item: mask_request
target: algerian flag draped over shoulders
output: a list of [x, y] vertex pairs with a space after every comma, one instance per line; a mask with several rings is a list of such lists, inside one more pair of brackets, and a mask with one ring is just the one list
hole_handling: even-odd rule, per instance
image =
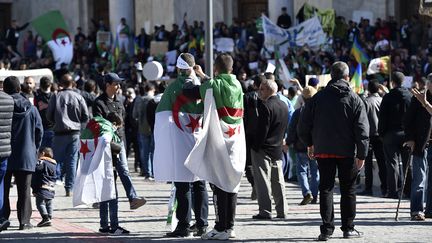
[[60, 68], [61, 63], [69, 64], [72, 60], [73, 56], [73, 44], [71, 40], [70, 34], [67, 27], [61, 12], [56, 10], [57, 11], [51, 11], [34, 19], [31, 23], [34, 28], [38, 33], [47, 43], [53, 54], [54, 59], [56, 62], [56, 69]]
[[116, 198], [115, 188], [110, 141], [118, 143], [121, 141], [119, 137], [116, 133], [111, 123], [107, 120], [98, 116], [91, 119], [81, 134], [80, 149], [80, 162], [78, 166], [73, 192], [73, 207], [80, 205], [106, 201]]
[[197, 141], [195, 146], [186, 160], [185, 166], [196, 175], [205, 180], [228, 192], [238, 192], [242, 175], [244, 170], [246, 159], [246, 148], [245, 135], [243, 123], [243, 93], [239, 82], [234, 75], [226, 74], [221, 74], [213, 79], [205, 83], [200, 87], [201, 97], [204, 97], [204, 114], [203, 129], [199, 132]]
[[186, 97], [182, 92], [186, 77], [181, 75], [177, 80], [170, 84], [164, 92], [156, 111], [154, 134], [155, 144], [154, 160], [153, 164], [155, 180], [160, 181], [193, 182], [199, 179], [188, 169], [184, 165], [185, 160], [194, 146], [196, 141], [196, 135], [201, 128], [202, 113], [203, 107], [201, 102], [194, 101]]

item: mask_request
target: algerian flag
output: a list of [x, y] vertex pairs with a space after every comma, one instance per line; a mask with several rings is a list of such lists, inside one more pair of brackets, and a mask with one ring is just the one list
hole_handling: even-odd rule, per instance
[[110, 142], [113, 141], [119, 143], [120, 139], [115, 133], [114, 129], [111, 123], [102, 117], [97, 116], [90, 120], [86, 127], [81, 134], [80, 159], [75, 180], [73, 191], [73, 206], [89, 204], [111, 200], [116, 198], [111, 150]]
[[184, 82], [186, 77], [180, 75], [177, 80], [170, 84], [164, 92], [156, 111], [154, 134], [155, 143], [154, 160], [153, 165], [155, 180], [160, 181], [193, 182], [199, 179], [188, 169], [184, 165], [185, 160], [194, 146], [196, 141], [195, 137], [198, 131], [201, 130], [201, 125], [203, 106], [201, 102], [194, 101], [186, 97], [182, 92]]
[[368, 67], [367, 74], [369, 75], [377, 73], [381, 73], [388, 74], [390, 73], [390, 56], [384, 56], [382, 57], [376, 58], [371, 60]]
[[64, 63], [68, 64], [72, 61], [73, 55], [73, 44], [65, 22], [63, 17], [60, 11], [51, 11], [31, 21], [31, 23], [34, 28], [38, 33], [47, 43], [51, 50], [53, 54], [54, 60], [56, 63], [56, 69], [59, 69], [61, 64]]
[[198, 133], [197, 142], [186, 160], [185, 165], [191, 172], [227, 192], [238, 192], [246, 161], [246, 148], [245, 135], [242, 117], [243, 115], [243, 94], [240, 84], [234, 75], [225, 74], [221, 74], [201, 86], [201, 97], [204, 97], [204, 114], [203, 129]]

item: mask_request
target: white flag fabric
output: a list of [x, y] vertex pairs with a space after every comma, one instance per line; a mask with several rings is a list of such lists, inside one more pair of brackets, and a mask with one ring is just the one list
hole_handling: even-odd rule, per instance
[[69, 36], [64, 36], [66, 37], [59, 38], [55, 40], [51, 40], [47, 42], [47, 43], [53, 54], [54, 61], [56, 62], [56, 69], [60, 69], [61, 64], [63, 63], [68, 64], [72, 61], [73, 55], [73, 45], [71, 41]]
[[315, 49], [326, 42], [327, 37], [323, 30], [322, 26], [317, 16], [305, 21], [298, 25], [290, 28], [286, 29], [281, 28], [272, 22], [270, 19], [263, 15], [262, 17], [263, 29], [265, 39], [264, 43], [267, 50], [273, 53], [275, 45], [280, 45], [279, 50], [282, 57], [286, 56], [288, 53], [288, 48], [308, 46]]
[[111, 200], [116, 198], [112, 160], [110, 143], [113, 137], [108, 134], [105, 134], [95, 139], [81, 139], [80, 160], [78, 167], [73, 190], [73, 207], [95, 203]]
[[194, 174], [227, 192], [238, 192], [246, 161], [246, 146], [243, 122], [237, 125], [233, 124], [228, 124], [220, 120], [216, 109], [216, 105], [212, 89], [207, 89], [205, 94], [204, 105], [204, 115], [203, 128], [198, 134], [196, 143], [185, 162], [185, 166]]

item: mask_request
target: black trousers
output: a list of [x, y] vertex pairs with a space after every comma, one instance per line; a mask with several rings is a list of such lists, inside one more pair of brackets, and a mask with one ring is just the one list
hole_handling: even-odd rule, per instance
[[4, 218], [9, 219], [11, 211], [9, 198], [12, 175], [14, 175], [17, 188], [18, 195], [17, 206], [16, 204], [17, 211], [17, 215], [20, 225], [29, 224], [32, 212], [31, 198], [31, 194], [30, 192], [31, 186], [32, 172], [26, 171], [7, 171], [4, 180]]
[[252, 139], [246, 139], [246, 157], [245, 174], [247, 179], [253, 188], [254, 186], [253, 170], [252, 165], [252, 150], [251, 146], [252, 142]]
[[320, 192], [320, 212], [323, 224], [320, 227], [321, 233], [326, 234], [332, 234], [335, 228], [334, 223], [334, 210], [333, 193], [336, 171], [337, 169], [340, 184], [341, 200], [340, 200], [342, 231], [348, 231], [354, 228], [354, 220], [356, 213], [356, 180], [358, 172], [355, 162], [353, 158], [333, 159], [334, 158], [324, 159], [318, 159], [317, 160], [319, 168], [320, 178], [319, 190]]
[[197, 181], [192, 183], [184, 182], [175, 182], [176, 192], [177, 206], [176, 213], [176, 217], [178, 221], [177, 229], [185, 229], [190, 227], [191, 215], [191, 210], [193, 207], [197, 227], [200, 228], [208, 225], [208, 194], [206, 188], [205, 181]]
[[219, 188], [213, 185], [211, 185], [213, 192], [213, 198], [216, 218], [215, 223], [215, 229], [220, 232], [230, 229], [233, 229], [235, 220], [237, 200], [237, 193], [232, 193], [226, 192]]
[[373, 155], [375, 155], [378, 167], [378, 173], [381, 183], [381, 190], [384, 195], [387, 190], [386, 168], [385, 157], [384, 158], [383, 144], [381, 140], [377, 135], [370, 137], [369, 149], [368, 154], [365, 160], [365, 190], [372, 190], [373, 182]]
[[[384, 138], [383, 142], [384, 148], [384, 152], [386, 160], [387, 174], [386, 173], [387, 181], [387, 192], [389, 196], [396, 197], [398, 196], [398, 192], [400, 191], [399, 186], [400, 185], [404, 174], [409, 163], [410, 154], [408, 150], [403, 148], [404, 138], [405, 140], [405, 135], [403, 131], [397, 132], [387, 132]], [[411, 183], [412, 178], [411, 169], [409, 168], [407, 176], [407, 179], [404, 193], [406, 195], [410, 195]], [[402, 161], [403, 172], [399, 170], [399, 154]]]

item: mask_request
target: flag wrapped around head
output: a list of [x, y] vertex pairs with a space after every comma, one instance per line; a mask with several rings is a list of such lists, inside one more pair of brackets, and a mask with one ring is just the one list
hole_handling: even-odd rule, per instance
[[56, 63], [56, 69], [59, 69], [61, 64], [64, 63], [68, 64], [72, 61], [73, 55], [73, 44], [67, 27], [61, 12], [56, 10], [57, 11], [51, 11], [31, 21], [31, 23], [34, 28], [42, 37], [47, 43], [53, 54], [54, 59]]
[[350, 85], [355, 93], [360, 94], [364, 93], [364, 89], [362, 79], [362, 70], [361, 63], [358, 63], [355, 71], [351, 79], [350, 84]]
[[109, 121], [101, 117], [98, 116], [89, 121], [89, 122], [81, 134], [80, 149], [80, 162], [78, 166], [73, 192], [73, 207], [80, 205], [106, 201], [113, 199], [117, 196], [115, 192], [111, 149], [110, 145], [111, 141], [118, 143], [121, 141], [115, 132], [115, 129]]
[[390, 72], [390, 56], [385, 56], [377, 58], [371, 60], [368, 67], [367, 74], [369, 75], [377, 73], [389, 74]]
[[358, 64], [359, 63], [363, 63], [367, 64], [369, 60], [369, 58], [366, 53], [365, 51], [358, 42], [357, 39], [358, 38], [355, 38], [353, 44], [352, 49], [351, 47], [351, 52], [350, 52], [354, 57]]

